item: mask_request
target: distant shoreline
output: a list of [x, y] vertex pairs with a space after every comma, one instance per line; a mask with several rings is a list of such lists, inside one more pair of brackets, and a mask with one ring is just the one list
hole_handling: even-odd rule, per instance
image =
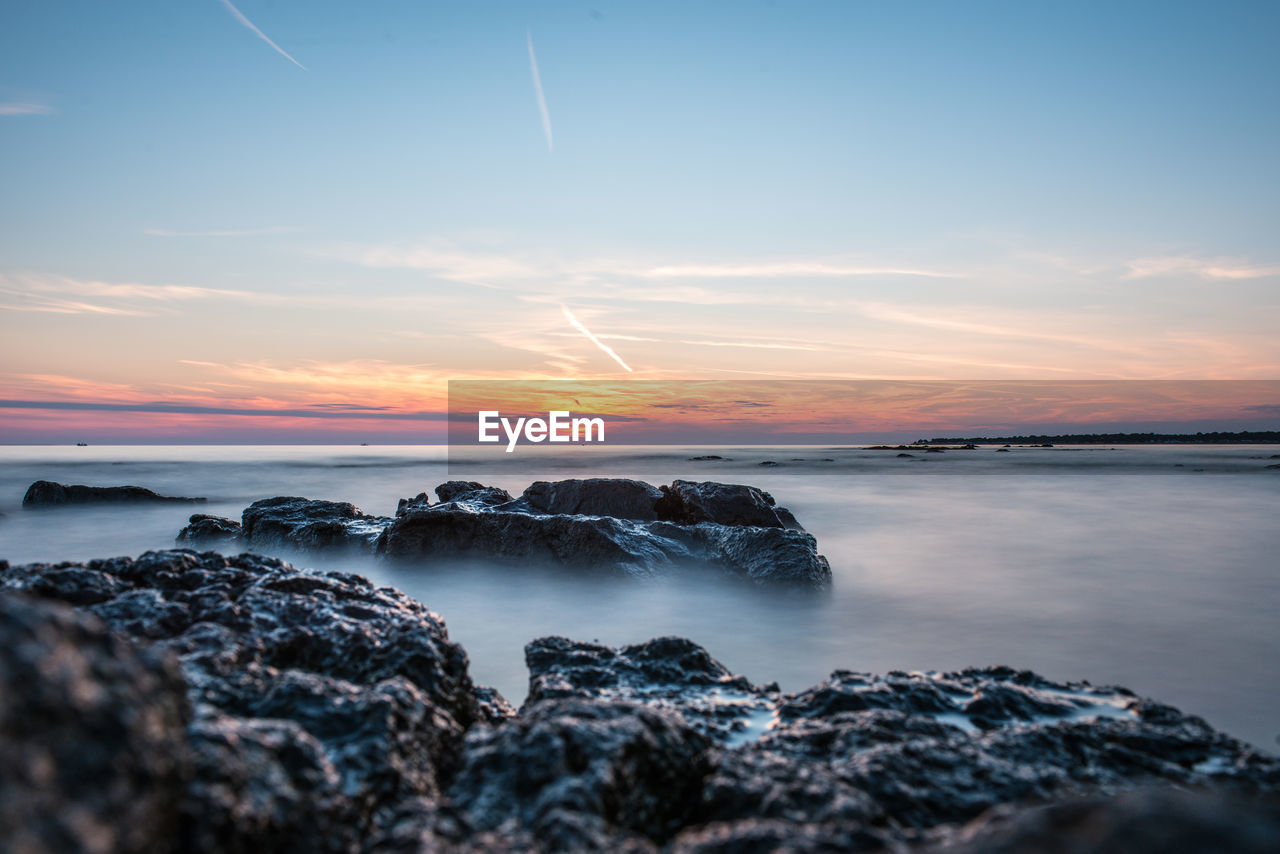
[[1216, 432], [1189, 434], [1123, 433], [1049, 435], [1030, 435], [1003, 437], [953, 438], [935, 438], [928, 440], [916, 440], [918, 444], [1108, 444], [1280, 444], [1280, 431], [1241, 431], [1236, 433], [1226, 432]]

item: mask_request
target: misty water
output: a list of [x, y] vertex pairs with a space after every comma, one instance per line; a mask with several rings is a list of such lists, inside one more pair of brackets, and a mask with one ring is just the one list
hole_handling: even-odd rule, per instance
[[[572, 476], [637, 476], [656, 484], [680, 477], [755, 484], [767, 490], [814, 534], [835, 575], [830, 594], [786, 594], [715, 578], [623, 581], [532, 566], [386, 565], [371, 557], [281, 553], [298, 565], [357, 572], [411, 594], [445, 617], [452, 637], [469, 651], [474, 678], [519, 703], [527, 687], [522, 648], [531, 638], [553, 633], [617, 646], [669, 633], [693, 638], [733, 670], [759, 682], [778, 681], [784, 690], [805, 689], [838, 668], [868, 671], [947, 670], [1000, 663], [1035, 670], [1052, 679], [1122, 685], [1180, 707], [1241, 738], [1274, 751], [1280, 727], [1280, 482], [1275, 446], [1181, 446], [980, 450], [900, 459], [895, 452], [823, 448], [721, 449], [732, 460], [695, 464], [685, 460], [708, 449], [651, 449], [618, 455], [579, 455], [567, 463], [516, 471], [498, 461], [446, 466], [443, 449], [430, 447], [10, 447], [0, 448], [0, 554], [13, 563], [91, 559], [168, 548], [192, 511], [235, 517], [253, 500], [279, 495], [352, 501], [368, 513], [393, 515], [397, 502], [452, 478], [478, 479], [517, 493], [533, 480]], [[135, 483], [165, 494], [208, 497], [207, 505], [111, 505], [24, 511], [20, 501], [29, 483], [39, 479], [104, 486]]]

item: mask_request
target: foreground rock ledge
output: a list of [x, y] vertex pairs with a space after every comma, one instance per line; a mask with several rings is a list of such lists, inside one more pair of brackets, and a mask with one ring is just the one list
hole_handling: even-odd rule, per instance
[[732, 673], [691, 640], [667, 637], [617, 649], [552, 637], [529, 643], [530, 695], [518, 713], [495, 692], [472, 684], [465, 652], [450, 641], [441, 618], [399, 592], [344, 573], [302, 571], [275, 559], [175, 550], [80, 564], [0, 566], [0, 820], [0, 837], [31, 851], [668, 851], [673, 852], [800, 851], [1166, 851], [1272, 851], [1279, 827], [1280, 763], [1168, 706], [1113, 688], [1058, 683], [1007, 668], [875, 676], [841, 670], [808, 691], [790, 694]]
[[762, 585], [825, 590], [831, 583], [831, 569], [813, 537], [767, 493], [752, 486], [678, 480], [660, 488], [636, 480], [597, 478], [533, 483], [518, 499], [501, 489], [475, 482], [451, 481], [436, 487], [437, 504], [424, 494], [401, 500], [395, 518], [369, 516], [350, 503], [282, 496], [255, 502], [243, 511], [241, 522], [203, 514], [194, 514], [176, 539], [179, 545], [307, 550], [346, 549], [373, 552], [382, 557], [421, 566], [447, 561], [474, 560], [526, 566], [532, 563], [585, 572], [643, 578], [707, 572]]

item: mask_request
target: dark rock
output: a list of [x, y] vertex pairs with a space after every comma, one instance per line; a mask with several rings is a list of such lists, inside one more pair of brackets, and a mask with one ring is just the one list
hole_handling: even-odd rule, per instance
[[176, 542], [180, 544], [228, 544], [240, 540], [242, 533], [242, 528], [239, 522], [222, 517], [205, 514], [195, 514], [189, 517], [189, 524], [182, 529], [177, 536]]
[[450, 642], [441, 619], [404, 595], [349, 574], [302, 572], [278, 560], [249, 555], [232, 558], [179, 550], [79, 564], [17, 566], [0, 573], [0, 587], [78, 603], [121, 633], [179, 656], [194, 714], [186, 732], [193, 772], [182, 796], [181, 850], [356, 850], [385, 814], [407, 799], [438, 799], [460, 767], [463, 731], [480, 720], [500, 720], [510, 712], [507, 703], [490, 690], [482, 702], [468, 675], [466, 653]]
[[729, 460], [719, 455], [712, 454], [710, 455], [703, 455], [686, 458], [690, 461], [725, 461]]
[[901, 458], [913, 458], [916, 456], [907, 452], [897, 453], [896, 457]]
[[628, 479], [591, 478], [565, 480], [553, 482], [539, 481], [527, 488], [522, 496], [535, 513], [602, 516], [643, 521], [655, 521], [659, 518], [654, 505], [664, 496], [660, 490], [647, 483]]
[[441, 503], [466, 501], [470, 504], [482, 507], [490, 507], [510, 502], [514, 499], [507, 491], [499, 488], [486, 486], [476, 482], [450, 481], [436, 487], [435, 491]]
[[816, 540], [805, 532], [775, 528], [733, 527], [712, 524], [682, 525], [660, 522], [645, 523], [599, 516], [541, 515], [498, 509], [480, 513], [440, 504], [429, 508], [409, 509], [390, 524], [375, 545], [379, 555], [400, 560], [483, 560], [525, 565], [530, 563], [639, 578], [661, 577], [688, 571], [709, 571], [762, 583], [825, 589], [832, 579], [828, 562], [816, 552]]
[[46, 481], [36, 481], [30, 485], [24, 496], [22, 503], [24, 507], [46, 507], [70, 504], [172, 502], [183, 503], [204, 503], [206, 498], [193, 498], [162, 496], [149, 489], [137, 486], [119, 486], [103, 487], [80, 485], [67, 485]]
[[1001, 447], [994, 450], [997, 452], [1009, 453], [1010, 452], [1008, 448], [1006, 447]]
[[297, 497], [276, 497], [255, 502], [242, 512], [242, 535], [245, 542], [254, 546], [281, 547], [300, 549], [332, 548], [336, 547], [369, 548], [390, 521], [384, 517], [368, 516], [350, 503], [314, 500]]
[[685, 524], [708, 522], [720, 525], [795, 528], [799, 527], [789, 512], [777, 507], [772, 496], [760, 489], [744, 485], [676, 480], [669, 486], [661, 487], [662, 497], [656, 504], [659, 519]]
[[769, 460], [758, 462], [758, 466], [763, 467], [774, 467], [779, 465], [779, 463], [775, 461]]
[[496, 833], [506, 848], [524, 848], [530, 839], [539, 849], [551, 851], [588, 851], [647, 850], [666, 841], [690, 821], [709, 765], [709, 740], [688, 725], [680, 714], [622, 700], [546, 700], [527, 706], [519, 717], [499, 727], [478, 726], [467, 736], [465, 765], [449, 795], [475, 831]]
[[1235, 854], [1273, 854], [1280, 846], [1280, 802], [1273, 797], [1264, 800], [1236, 798], [1222, 793], [1194, 793], [1167, 788], [1156, 788], [1125, 793], [1115, 797], [1078, 799], [1043, 807], [1021, 810], [1006, 808], [994, 810], [957, 834], [948, 843], [929, 850], [935, 854], [1130, 854], [1134, 852], [1162, 852], [1166, 854], [1216, 854], [1229, 851]]
[[156, 651], [140, 650], [108, 632], [99, 620], [66, 607], [10, 593], [0, 594], [0, 773], [0, 845], [10, 852], [114, 851], [145, 852], [168, 849], [181, 824], [180, 801], [188, 769], [185, 730], [188, 709], [177, 661]]
[[[749, 486], [679, 481], [661, 490], [641, 481], [602, 478], [533, 483], [517, 500], [501, 489], [470, 481], [448, 481], [435, 489], [440, 502], [432, 505], [426, 493], [400, 501], [394, 519], [367, 515], [349, 503], [278, 497], [255, 502], [243, 512], [239, 541], [258, 548], [370, 550], [381, 556], [404, 561], [491, 561], [542, 565], [645, 578], [702, 570], [769, 584], [822, 588], [830, 585], [830, 567], [789, 510], [777, 506], [770, 494]], [[235, 522], [208, 516], [192, 516], [192, 523], [179, 534], [180, 542], [208, 542], [213, 536], [234, 543]]]
[[679, 637], [664, 637], [617, 649], [574, 641], [561, 637], [544, 637], [531, 642], [524, 650], [530, 674], [530, 686], [526, 706], [549, 699], [598, 698], [643, 702], [652, 707], [676, 710], [698, 731], [724, 744], [758, 736], [762, 728], [771, 725], [777, 703], [776, 685], [766, 689], [752, 685], [745, 677], [735, 675], [694, 642]]
[[[787, 695], [734, 674], [692, 641], [667, 637], [616, 649], [554, 637], [529, 643], [530, 696], [518, 714], [495, 692], [472, 685], [464, 652], [449, 641], [440, 618], [401, 594], [348, 574], [299, 571], [278, 560], [177, 550], [80, 564], [0, 566], [0, 589], [80, 604], [80, 615], [9, 592], [0, 595], [0, 831], [14, 850], [584, 851], [679, 852], [902, 850], [1021, 852], [1275, 850], [1275, 794], [1280, 788], [1280, 762], [1211, 729], [1204, 721], [1121, 689], [1052, 681], [1010, 668], [876, 675], [840, 671], [810, 690]], [[656, 523], [652, 527], [796, 535], [780, 529]], [[1151, 786], [1213, 789], [1215, 794], [1114, 795]], [[582, 516], [559, 518], [646, 527], [646, 523]]]

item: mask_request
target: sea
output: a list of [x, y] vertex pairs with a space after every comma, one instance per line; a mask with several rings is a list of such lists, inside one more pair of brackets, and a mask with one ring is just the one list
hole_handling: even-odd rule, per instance
[[[409, 593], [445, 618], [452, 638], [468, 650], [473, 677], [519, 704], [528, 689], [522, 647], [537, 636], [558, 635], [617, 646], [668, 634], [692, 638], [736, 673], [795, 692], [817, 683], [837, 668], [867, 672], [952, 670], [998, 664], [1033, 670], [1051, 679], [1120, 685], [1202, 717], [1218, 728], [1273, 753], [1280, 744], [1280, 445], [1155, 445], [951, 449], [942, 453], [847, 446], [590, 448], [555, 457], [466, 459], [439, 446], [1, 446], [0, 464], [0, 557], [13, 563], [77, 561], [174, 547], [174, 538], [193, 511], [237, 518], [255, 500], [284, 494], [352, 502], [370, 514], [393, 515], [398, 502], [450, 479], [479, 480], [517, 494], [533, 481], [592, 476], [637, 477], [658, 485], [679, 478], [753, 484], [793, 511], [831, 563], [834, 579], [829, 593], [779, 592], [713, 576], [635, 581], [529, 565], [449, 564], [391, 565], [372, 556], [276, 553], [300, 566], [356, 572]], [[164, 494], [207, 497], [207, 505], [107, 505], [23, 510], [21, 497], [36, 479], [97, 486], [140, 485]]]

